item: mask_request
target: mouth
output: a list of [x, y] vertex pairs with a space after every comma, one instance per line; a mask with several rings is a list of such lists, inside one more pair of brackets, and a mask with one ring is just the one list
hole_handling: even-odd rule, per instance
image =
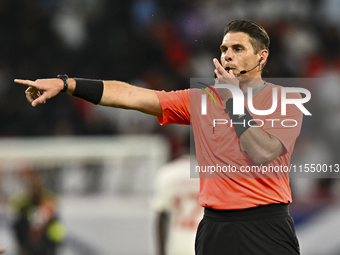
[[226, 68], [225, 66], [225, 70], [228, 72], [231, 70], [236, 70], [234, 69], [236, 68], [227, 66]]

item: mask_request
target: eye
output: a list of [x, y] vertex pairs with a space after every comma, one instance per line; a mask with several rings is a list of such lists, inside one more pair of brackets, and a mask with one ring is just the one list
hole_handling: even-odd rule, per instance
[[242, 50], [242, 48], [240, 47], [236, 48], [235, 47], [235, 52], [241, 52]]

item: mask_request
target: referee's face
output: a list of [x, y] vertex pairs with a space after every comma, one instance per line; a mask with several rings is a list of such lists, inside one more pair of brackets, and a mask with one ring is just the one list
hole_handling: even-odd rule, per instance
[[221, 63], [224, 68], [229, 67], [233, 73], [236, 77], [259, 78], [261, 77], [261, 72], [259, 72], [259, 68], [255, 68], [255, 69], [245, 74], [240, 74], [240, 71], [245, 70], [249, 70], [255, 67], [259, 62], [261, 58], [260, 54], [261, 51], [255, 55], [253, 47], [249, 39], [250, 39], [248, 34], [241, 32], [232, 32], [226, 34], [223, 39], [222, 43], [220, 47], [221, 51]]

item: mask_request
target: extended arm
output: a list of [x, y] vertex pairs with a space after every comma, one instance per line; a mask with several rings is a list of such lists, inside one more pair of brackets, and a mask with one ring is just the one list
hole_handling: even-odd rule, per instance
[[[160, 117], [162, 116], [162, 111], [159, 100], [155, 91], [143, 88], [136, 87], [124, 82], [116, 81], [103, 81], [104, 87], [103, 94], [99, 104], [105, 106], [109, 106], [119, 108], [137, 110], [152, 115]], [[41, 79], [34, 81], [16, 79], [15, 82], [21, 84], [29, 86], [25, 93], [27, 99], [32, 105], [34, 107], [57, 95], [63, 88], [63, 81], [57, 78], [55, 79]], [[73, 94], [77, 85], [75, 79], [70, 78], [68, 81], [68, 86], [67, 93]]]

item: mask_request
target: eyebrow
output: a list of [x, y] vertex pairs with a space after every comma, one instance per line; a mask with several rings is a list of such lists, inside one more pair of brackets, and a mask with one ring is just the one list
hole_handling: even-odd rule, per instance
[[[234, 44], [230, 47], [235, 48], [236, 48], [240, 47], [244, 49], [245, 48], [244, 45], [240, 44]], [[225, 48], [228, 48], [224, 45], [221, 45], [220, 48], [221, 50]]]

